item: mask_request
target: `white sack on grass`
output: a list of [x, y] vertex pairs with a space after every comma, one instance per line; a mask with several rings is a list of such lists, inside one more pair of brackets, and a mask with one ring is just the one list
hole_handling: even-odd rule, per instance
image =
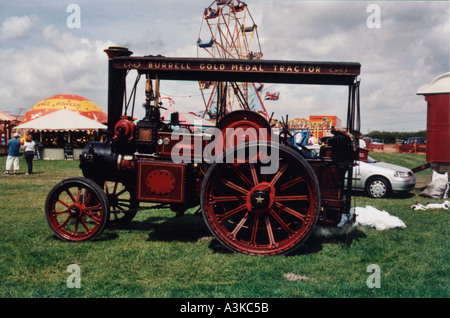
[[[406, 226], [398, 217], [390, 215], [387, 211], [381, 211], [371, 206], [359, 207], [352, 208], [350, 212], [350, 216], [355, 215], [356, 219], [354, 226], [360, 225], [361, 226], [373, 227], [379, 230], [383, 230], [397, 228], [405, 228]], [[340, 224], [337, 226], [341, 226], [347, 223], [345, 220], [341, 220]]]
[[448, 173], [441, 174], [433, 170], [432, 173], [432, 180], [427, 186], [419, 195], [424, 197], [439, 198], [448, 198], [449, 184]]

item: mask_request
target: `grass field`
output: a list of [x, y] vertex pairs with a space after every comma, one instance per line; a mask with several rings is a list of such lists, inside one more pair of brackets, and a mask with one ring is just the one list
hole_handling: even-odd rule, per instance
[[[21, 175], [0, 176], [0, 298], [7, 298], [211, 298], [290, 298], [303, 297], [326, 298], [379, 298], [428, 298], [449, 297], [449, 210], [412, 211], [410, 206], [417, 202], [426, 203], [433, 200], [417, 196], [430, 179], [431, 171], [426, 170], [417, 174], [418, 187], [408, 195], [376, 200], [357, 194], [353, 199], [353, 207], [369, 205], [399, 217], [408, 227], [401, 229], [380, 231], [370, 228], [357, 228], [349, 233], [325, 237], [315, 234], [295, 255], [263, 257], [241, 255], [226, 252], [215, 243], [201, 216], [194, 215], [196, 209], [191, 209], [182, 217], [176, 218], [174, 213], [166, 209], [143, 209], [129, 225], [120, 229], [107, 229], [96, 241], [87, 243], [65, 243], [54, 237], [47, 224], [44, 214], [44, 202], [49, 191], [59, 181], [68, 177], [81, 176], [77, 161], [35, 161], [35, 175], [25, 175], [26, 163], [21, 159]], [[425, 155], [370, 153], [375, 158], [413, 168], [425, 162]], [[67, 269], [70, 264], [77, 264], [81, 271], [81, 288], [68, 288], [67, 281], [70, 274]], [[372, 264], [378, 265], [380, 275], [380, 288], [369, 288], [366, 282], [372, 273], [368, 268]], [[6, 157], [0, 157], [0, 168], [4, 167]]]

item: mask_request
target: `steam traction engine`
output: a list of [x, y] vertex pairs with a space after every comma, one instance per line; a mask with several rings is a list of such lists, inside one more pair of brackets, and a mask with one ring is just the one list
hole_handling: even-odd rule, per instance
[[[45, 207], [47, 222], [58, 238], [68, 241], [89, 241], [99, 236], [106, 226], [113, 226], [129, 222], [136, 215], [140, 202], [152, 202], [170, 205], [171, 209], [178, 212], [200, 205], [204, 220], [214, 236], [225, 246], [233, 251], [249, 254], [271, 255], [291, 252], [306, 240], [317, 222], [337, 224], [343, 213], [349, 213], [351, 184], [352, 166], [359, 152], [355, 144], [359, 118], [359, 63], [240, 60], [188, 58], [170, 58], [158, 56], [133, 56], [127, 48], [111, 47], [105, 50], [109, 59], [108, 122], [106, 142], [89, 142], [80, 157], [80, 164], [84, 177], [62, 180], [49, 192]], [[199, 131], [198, 127], [182, 124], [174, 113], [169, 120], [160, 116], [159, 87], [161, 80], [215, 81], [218, 88], [217, 105], [225, 105], [225, 88], [237, 82], [344, 85], [349, 87], [347, 126], [345, 131], [333, 131], [334, 136], [321, 149], [319, 158], [307, 160], [304, 150], [291, 146], [292, 135], [285, 126], [278, 135], [274, 134], [268, 121], [258, 114], [245, 109], [226, 113], [219, 110], [216, 124]], [[136, 92], [135, 84], [127, 103], [126, 94], [126, 76], [132, 70], [137, 71], [136, 84], [142, 75], [146, 77], [145, 117], [135, 123], [128, 107]], [[208, 130], [215, 132], [214, 138]]]

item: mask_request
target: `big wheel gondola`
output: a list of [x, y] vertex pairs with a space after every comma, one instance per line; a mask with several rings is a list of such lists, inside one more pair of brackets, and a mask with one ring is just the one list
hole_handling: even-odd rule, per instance
[[[248, 144], [244, 146], [249, 158], [255, 153], [259, 159], [255, 162], [251, 161], [227, 163], [228, 159], [222, 163], [215, 163], [210, 166], [202, 183], [201, 202], [203, 216], [207, 225], [215, 237], [225, 246], [233, 251], [248, 254], [265, 255], [286, 254], [295, 250], [309, 237], [319, 215], [320, 203], [320, 193], [317, 179], [310, 165], [295, 151], [283, 145], [268, 142], [268, 151], [277, 150], [279, 155], [279, 165], [277, 171], [271, 174], [263, 174], [261, 168], [268, 165], [263, 163], [263, 159], [268, 157], [256, 144]], [[226, 153], [227, 158], [238, 158], [239, 148], [233, 148]]]
[[92, 180], [84, 178], [70, 178], [59, 182], [50, 192], [46, 200], [45, 207], [45, 211], [48, 224], [58, 238], [65, 241], [91, 241], [100, 235], [104, 229], [109, 217], [109, 203], [107, 198], [101, 187]]

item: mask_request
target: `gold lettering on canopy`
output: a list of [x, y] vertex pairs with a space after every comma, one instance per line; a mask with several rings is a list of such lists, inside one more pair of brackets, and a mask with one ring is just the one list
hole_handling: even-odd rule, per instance
[[314, 65], [308, 66], [302, 66], [298, 65], [294, 66], [289, 65], [283, 66], [285, 65], [274, 65], [273, 68], [274, 72], [291, 73], [321, 73], [321, 69], [320, 66], [312, 66]]
[[141, 59], [136, 59], [117, 61], [115, 66], [119, 68], [149, 70], [199, 71], [212, 72], [251, 73], [268, 73], [281, 74], [330, 75], [334, 76], [339, 75], [359, 75], [359, 65], [351, 66], [338, 63], [330, 65], [326, 63], [322, 64], [318, 63], [275, 63], [268, 61], [264, 63], [260, 61], [256, 62], [243, 62], [223, 61], [213, 62], [215, 61], [188, 59], [190, 60], [184, 60], [173, 58], [164, 58], [146, 59], [145, 57]]
[[188, 63], [168, 62], [169, 63], [163, 62], [149, 62], [148, 65], [148, 69], [167, 69], [172, 70], [170, 69], [181, 70], [190, 70], [191, 68]]

